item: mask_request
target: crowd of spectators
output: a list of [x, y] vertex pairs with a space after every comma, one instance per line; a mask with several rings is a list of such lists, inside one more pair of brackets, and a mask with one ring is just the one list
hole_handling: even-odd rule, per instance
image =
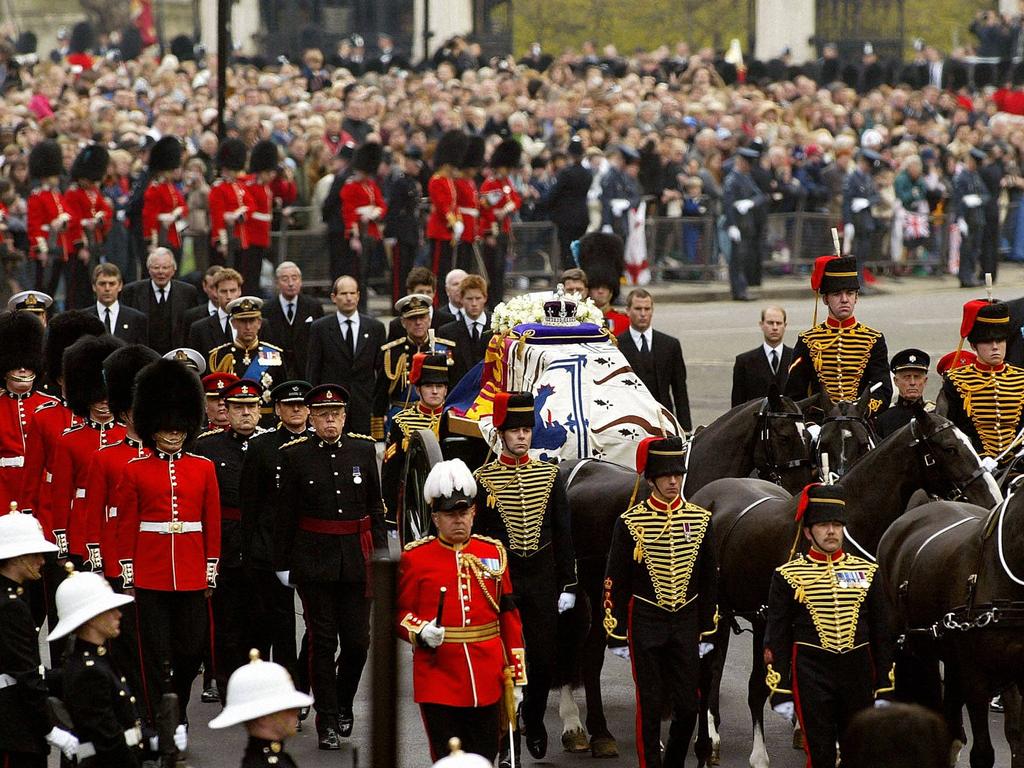
[[[523, 57], [483, 58], [477, 45], [455, 37], [428, 64], [416, 67], [383, 36], [372, 48], [360, 38], [345, 40], [334, 53], [307, 48], [298, 60], [237, 59], [228, 68], [226, 130], [250, 144], [268, 138], [280, 146], [284, 173], [297, 187], [296, 205], [314, 209], [303, 225], [314, 226], [344, 144], [379, 137], [385, 147], [381, 181], [406, 170], [404, 156], [415, 146], [426, 160], [420, 176], [425, 183], [434, 144], [443, 132], [454, 127], [487, 137], [488, 152], [505, 137], [522, 142], [524, 162], [516, 177], [523, 199], [522, 220], [548, 221], [560, 171], [578, 162], [593, 174], [587, 197], [590, 230], [608, 223], [607, 199], [602, 211], [602, 181], [611, 168], [623, 172], [648, 204], [648, 216], [718, 215], [723, 182], [737, 148], [758, 141], [763, 149], [753, 174], [770, 199], [769, 213], [821, 212], [841, 223], [841, 187], [859, 147], [876, 148], [888, 166], [877, 178], [881, 199], [873, 215], [888, 222], [901, 211], [909, 213], [882, 248], [896, 262], [929, 243], [916, 228], [922, 214], [940, 218], [951, 196], [951, 181], [971, 146], [987, 154], [979, 169], [992, 194], [989, 215], [1006, 222], [991, 246], [1024, 260], [1024, 227], [1014, 227], [1024, 180], [1024, 95], [1013, 88], [1013, 51], [1020, 46], [1019, 22], [984, 15], [972, 24], [979, 46], [947, 56], [922, 43], [914, 60], [899, 65], [879, 60], [869, 45], [856, 61], [839, 61], [836, 46], [826, 46], [821, 59], [794, 66], [785, 52], [775, 61], [742, 63], [711, 49], [692, 50], [686, 43], [626, 55], [590, 44], [552, 56], [534, 44]], [[185, 141], [188, 155], [182, 179], [193, 232], [206, 231], [205, 193], [216, 174], [216, 59], [180, 41], [166, 55], [118, 49], [118, 36], [67, 35], [57, 52], [26, 54], [24, 37], [7, 28], [0, 37], [0, 197], [13, 247], [23, 249], [25, 202], [31, 188], [26, 159], [32, 145], [48, 137], [60, 142], [68, 168], [82, 145], [97, 140], [111, 148], [111, 168], [103, 189], [120, 213], [145, 162], [147, 149], [160, 135], [175, 134]], [[1008, 60], [978, 81], [966, 54], [988, 52]], [[115, 231], [109, 249], [120, 248]]]

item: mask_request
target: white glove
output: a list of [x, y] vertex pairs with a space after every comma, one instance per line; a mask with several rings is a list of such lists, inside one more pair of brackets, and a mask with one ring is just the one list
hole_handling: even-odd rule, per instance
[[773, 707], [773, 711], [790, 721], [793, 720], [795, 711], [793, 701], [785, 701]]
[[293, 586], [290, 580], [290, 570], [276, 571], [275, 573], [282, 585], [288, 587]]
[[991, 457], [983, 457], [981, 460], [981, 464], [982, 468], [991, 473], [994, 473], [998, 467], [998, 463], [995, 458]]
[[148, 739], [148, 745], [151, 752], [159, 752], [159, 737], [155, 735]]
[[465, 230], [465, 224], [461, 221], [456, 221], [453, 225], [453, 240], [460, 240]]
[[844, 225], [843, 236], [843, 242], [842, 253], [845, 255], [849, 255], [852, 251], [854, 236], [854, 227], [852, 223], [848, 223]]
[[969, 194], [962, 197], [963, 204], [969, 208], [975, 208], [981, 205], [982, 201], [980, 195], [974, 194]]
[[730, 226], [727, 231], [729, 239], [733, 242], [739, 242], [741, 238], [741, 233], [738, 227], [734, 226]]
[[522, 704], [523, 698], [523, 686], [517, 685], [513, 689], [513, 696], [514, 706], [517, 712]]
[[423, 626], [418, 634], [424, 645], [430, 648], [435, 649], [441, 645], [443, 641], [445, 633], [444, 627], [437, 627], [431, 622]]
[[698, 647], [698, 652], [699, 658], [703, 658], [714, 649], [714, 643], [703, 642], [699, 642]]
[[610, 201], [610, 205], [613, 215], [617, 216], [621, 216], [624, 212], [630, 208], [630, 203], [628, 199], [614, 199]]
[[746, 215], [754, 206], [754, 201], [749, 199], [742, 199], [734, 202], [734, 207], [740, 215]]
[[812, 440], [812, 444], [817, 445], [818, 439], [821, 429], [821, 425], [811, 424], [806, 424], [805, 427], [810, 436]]
[[72, 760], [75, 758], [79, 744], [79, 740], [71, 733], [65, 730], [55, 727], [45, 736], [46, 743], [59, 749], [68, 760]]
[[173, 741], [176, 748], [179, 752], [183, 752], [187, 749], [188, 741], [187, 726], [184, 724], [179, 724], [176, 728], [173, 737]]
[[562, 592], [558, 598], [557, 609], [560, 614], [572, 609], [576, 603], [576, 594], [569, 592]]
[[875, 699], [873, 707], [879, 709], [883, 709], [891, 706], [892, 702], [886, 699]]
[[851, 202], [851, 209], [853, 213], [858, 213], [867, 208], [871, 204], [868, 198], [854, 198]]
[[612, 234], [613, 232], [611, 225], [607, 224], [606, 224], [602, 226], [600, 231], [605, 234]]
[[630, 658], [630, 654], [628, 646], [624, 646], [620, 647], [610, 648], [612, 654], [629, 662]]
[[957, 226], [962, 236], [967, 236], [968, 232], [968, 225], [964, 218], [959, 218], [957, 221]]

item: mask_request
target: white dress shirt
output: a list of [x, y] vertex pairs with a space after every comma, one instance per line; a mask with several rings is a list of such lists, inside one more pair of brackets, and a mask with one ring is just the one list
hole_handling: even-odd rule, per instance
[[293, 316], [290, 324], [293, 324], [294, 320], [297, 316], [298, 310], [298, 296], [297, 296], [290, 300], [279, 294], [278, 297], [286, 322], [288, 319], [288, 305], [291, 304], [293, 308]]
[[473, 334], [473, 327], [475, 323], [479, 324], [478, 329], [479, 335], [482, 336], [487, 327], [487, 319], [486, 312], [482, 312], [476, 320], [471, 319], [467, 314], [463, 313], [464, 323], [471, 338]]
[[[109, 306], [110, 316], [110, 332], [113, 334], [117, 326], [117, 321], [119, 313], [119, 301], [115, 299], [115, 302]], [[102, 323], [105, 319], [108, 307], [97, 301], [96, 305], [98, 316]]]
[[631, 326], [630, 327], [629, 332], [636, 348], [640, 350], [642, 347], [641, 337], [646, 338], [647, 342], [647, 347], [650, 352], [653, 348], [653, 330], [649, 327], [646, 331], [641, 332]]
[[762, 347], [765, 355], [770, 367], [771, 367], [771, 362], [772, 352], [775, 351], [777, 355], [777, 365], [781, 367], [782, 357], [784, 346], [781, 342], [775, 347], [770, 346], [767, 342], [763, 342]]
[[[336, 311], [343, 341], [344, 341], [347, 328], [351, 328], [352, 349], [353, 354], [358, 343], [358, 337], [360, 325], [360, 320], [358, 311], [354, 312], [350, 317], [345, 315], [340, 311]], [[349, 327], [345, 321], [351, 320], [351, 324]]]

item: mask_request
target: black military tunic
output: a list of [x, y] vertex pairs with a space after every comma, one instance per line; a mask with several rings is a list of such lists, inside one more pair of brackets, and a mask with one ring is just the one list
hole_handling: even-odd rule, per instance
[[907, 400], [899, 396], [896, 402], [878, 416], [875, 421], [875, 427], [878, 437], [883, 439], [907, 425], [921, 410], [930, 411], [934, 410], [934, 404], [921, 399], [914, 401]]
[[995, 367], [977, 362], [949, 370], [944, 377], [941, 396], [945, 404], [946, 416], [969, 437], [978, 453], [984, 457], [996, 457], [1009, 447], [1024, 424], [1024, 369], [1005, 364]]
[[132, 768], [141, 762], [141, 726], [135, 697], [126, 685], [126, 679], [117, 672], [106, 648], [76, 638], [63, 670], [64, 699], [80, 744], [91, 743], [96, 756], [79, 759], [78, 765], [84, 768]]
[[272, 741], [250, 736], [246, 748], [241, 764], [241, 768], [296, 768], [296, 763], [288, 753], [284, 751], [283, 743], [279, 741]]
[[38, 629], [35, 625], [22, 586], [0, 574], [0, 687], [0, 765], [12, 768], [42, 767], [46, 765], [46, 756], [49, 750], [44, 738], [51, 728], [46, 706], [47, 687], [38, 649]]
[[854, 401], [866, 389], [880, 381], [881, 385], [871, 398], [870, 411], [875, 414], [891, 401], [892, 389], [885, 338], [882, 333], [859, 322], [852, 316], [843, 321], [829, 317], [823, 322], [801, 333], [794, 348], [785, 394], [794, 399], [804, 399], [823, 389], [832, 401]]
[[415, 403], [418, 399], [418, 395], [408, 379], [412, 364], [413, 356], [417, 353], [452, 355], [456, 342], [440, 338], [435, 338], [432, 347], [428, 340], [419, 345], [405, 335], [382, 346], [382, 370], [378, 373], [373, 403], [371, 423], [382, 431], [390, 429], [390, 420], [400, 411]]
[[208, 368], [211, 373], [216, 372], [233, 373], [240, 378], [247, 378], [258, 382], [264, 389], [260, 406], [260, 427], [269, 428], [274, 426], [276, 419], [270, 393], [278, 385], [288, 380], [283, 350], [279, 347], [259, 339], [251, 349], [245, 349], [235, 342], [221, 345], [208, 352]]
[[[304, 607], [310, 656], [311, 678], [319, 732], [341, 713], [350, 712], [366, 657], [369, 641], [369, 567], [374, 549], [385, 549], [387, 539], [374, 442], [369, 438], [348, 433], [332, 444], [314, 435], [300, 437], [283, 445], [279, 452], [281, 470], [275, 517], [274, 566], [276, 571], [289, 571]], [[335, 662], [335, 650], [341, 641], [340, 661]]]
[[406, 454], [412, 434], [421, 429], [427, 429], [433, 431], [436, 437], [439, 433], [441, 419], [443, 415], [443, 406], [435, 410], [427, 408], [420, 403], [415, 404], [399, 412], [392, 418], [385, 449], [382, 468], [382, 487], [388, 525], [397, 525], [398, 517], [399, 491], [401, 484]]
[[[638, 716], [637, 745], [641, 766], [682, 765], [697, 717], [698, 646], [715, 632], [717, 624], [716, 567], [709, 511], [678, 498], [668, 503], [652, 497], [626, 511], [615, 523], [604, 585], [604, 624], [610, 648], [629, 645], [636, 686]], [[673, 719], [663, 760], [660, 755], [661, 727], [666, 691], [671, 700]]]
[[835, 766], [836, 743], [855, 713], [871, 705], [875, 697], [887, 697], [894, 689], [892, 623], [880, 583], [875, 580], [877, 564], [839, 551], [830, 556], [813, 549], [775, 570], [770, 590], [765, 639], [766, 658], [772, 666], [766, 682], [772, 691], [792, 692], [797, 715], [803, 725], [805, 745], [812, 766]]

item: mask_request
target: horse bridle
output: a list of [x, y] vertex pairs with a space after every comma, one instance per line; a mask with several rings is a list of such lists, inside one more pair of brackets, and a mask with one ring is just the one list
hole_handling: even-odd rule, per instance
[[943, 431], [956, 428], [952, 422], [943, 425], [929, 434], [921, 435], [917, 421], [913, 419], [910, 423], [913, 440], [910, 445], [916, 448], [918, 456], [929, 477], [937, 480], [931, 487], [939, 487], [945, 485], [951, 489], [945, 496], [947, 500], [958, 501], [963, 499], [969, 486], [985, 475], [987, 471], [983, 466], [979, 465], [966, 480], [960, 481], [954, 478], [944, 476], [937, 468], [938, 461], [935, 455], [932, 439]]
[[777, 459], [772, 438], [773, 432], [771, 424], [773, 419], [787, 419], [797, 422], [803, 422], [803, 414], [798, 411], [794, 413], [771, 411], [767, 403], [756, 413], [760, 421], [760, 426], [758, 434], [760, 442], [764, 445], [766, 464], [763, 472], [761, 467], [757, 467], [759, 476], [778, 485], [782, 485], [782, 471], [813, 465], [809, 457], [803, 457], [781, 462]]
[[[829, 416], [824, 419], [822, 423], [822, 430], [826, 424], [831, 423], [841, 424], [845, 422], [849, 422], [858, 424], [862, 426], [867, 436], [867, 450], [873, 449], [877, 444], [877, 435], [870, 421], [861, 416], [843, 415], [836, 416]], [[819, 431], [818, 440], [818, 450], [815, 452], [818, 459], [818, 466], [821, 466], [820, 457], [822, 453], [820, 447], [821, 443]]]

